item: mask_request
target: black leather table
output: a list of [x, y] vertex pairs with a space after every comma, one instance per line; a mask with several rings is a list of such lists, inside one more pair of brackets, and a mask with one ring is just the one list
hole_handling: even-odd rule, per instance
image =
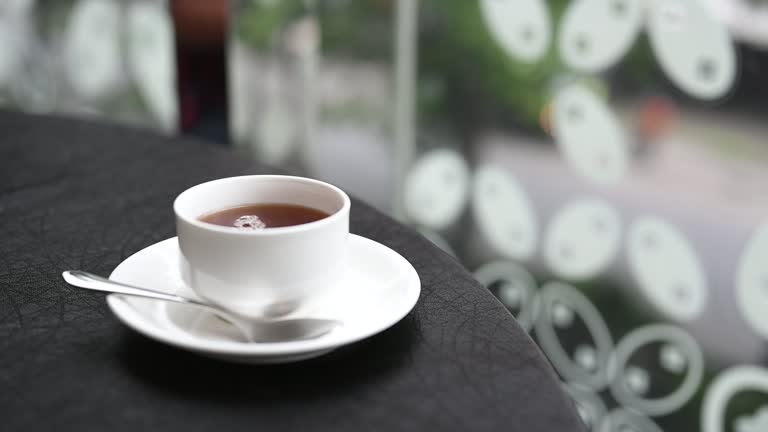
[[400, 323], [381, 334], [317, 359], [293, 364], [273, 366], [243, 366], [209, 360], [154, 342], [125, 328], [111, 315], [101, 294], [69, 288], [58, 275], [64, 269], [84, 269], [107, 275], [122, 259], [151, 244], [175, 235], [171, 203], [176, 195], [189, 186], [217, 177], [270, 172], [268, 168], [237, 157], [225, 150], [194, 141], [160, 137], [146, 132], [71, 120], [0, 112], [0, 431], [58, 430], [97, 431], [268, 431], [309, 430], [356, 431], [375, 430], [430, 431], [445, 430], [549, 432], [583, 430], [577, 414], [542, 354], [500, 303], [454, 260], [414, 232], [356, 200], [352, 209], [352, 231], [395, 248], [416, 267], [422, 282], [422, 294], [414, 311]]

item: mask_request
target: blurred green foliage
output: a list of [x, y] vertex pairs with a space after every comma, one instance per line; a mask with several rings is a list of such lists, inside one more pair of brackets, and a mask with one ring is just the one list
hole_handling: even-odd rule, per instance
[[[419, 45], [419, 62], [420, 88], [428, 90], [436, 87], [440, 91], [423, 94], [420, 99], [421, 111], [427, 115], [441, 112], [446, 104], [461, 108], [460, 112], [454, 112], [452, 116], [456, 122], [462, 119], [478, 123], [511, 119], [523, 126], [537, 126], [541, 109], [549, 101], [551, 81], [564, 70], [552, 45], [544, 58], [534, 64], [525, 63], [510, 56], [501, 48], [490, 33], [482, 15], [478, 1], [454, 0], [427, 0], [422, 2]], [[568, 0], [555, 0], [550, 2], [550, 10], [556, 23]]]
[[273, 46], [274, 42], [280, 36], [282, 31], [288, 23], [306, 13], [303, 0], [240, 0], [232, 3], [231, 12], [233, 17], [232, 24], [236, 36], [242, 42], [256, 49], [267, 49]]
[[[490, 33], [477, 0], [421, 0], [419, 14], [418, 59], [418, 111], [422, 121], [428, 123], [446, 123], [465, 130], [491, 123], [528, 129], [537, 129], [542, 108], [551, 100], [553, 89], [565, 80], [586, 79], [595, 85], [595, 77], [582, 77], [568, 70], [559, 59], [556, 28], [570, 0], [551, 0], [547, 2], [555, 31], [548, 51], [543, 58], [530, 65], [507, 54]], [[247, 44], [258, 49], [268, 49], [274, 46], [275, 39], [291, 21], [308, 14], [317, 15], [322, 31], [321, 47], [325, 56], [343, 56], [365, 61], [380, 61], [385, 64], [392, 63], [395, 0], [241, 0], [235, 16], [235, 27], [238, 37]], [[628, 76], [635, 81], [648, 79], [653, 59], [645, 37], [641, 39], [626, 57], [622, 72], [629, 71]]]

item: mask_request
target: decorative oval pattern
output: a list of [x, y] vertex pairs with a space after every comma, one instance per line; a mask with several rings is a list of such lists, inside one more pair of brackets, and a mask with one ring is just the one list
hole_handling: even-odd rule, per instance
[[614, 65], [631, 47], [641, 30], [644, 19], [644, 2], [636, 0], [576, 0], [570, 2], [562, 19], [559, 42], [560, 54], [566, 64], [573, 69], [587, 73], [598, 73]]
[[546, 53], [551, 43], [552, 23], [546, 3], [542, 0], [480, 0], [480, 8], [486, 24], [491, 34], [504, 51], [510, 56], [518, 60], [529, 63], [533, 63], [541, 59]]
[[[696, 340], [686, 332], [678, 327], [662, 324], [657, 324], [637, 328], [621, 339], [617, 345], [612, 366], [616, 370], [611, 373], [615, 378], [611, 384], [611, 391], [616, 400], [624, 406], [652, 416], [663, 415], [677, 410], [690, 400], [698, 389], [702, 381], [704, 370], [704, 359], [703, 354]], [[631, 363], [633, 355], [645, 347], [657, 343], [662, 344], [659, 359], [659, 365], [653, 366], [677, 375], [685, 373], [682, 383], [670, 393], [662, 396], [648, 397], [645, 393], [652, 384], [645, 365], [635, 365]], [[669, 353], [674, 351], [674, 361], [667, 358], [673, 356]]]
[[696, 98], [707, 100], [717, 99], [726, 95], [736, 81], [738, 69], [736, 51], [728, 31], [723, 23], [714, 17], [703, 0], [649, 0], [648, 34], [653, 51], [663, 71], [677, 87]]
[[[740, 392], [752, 391], [761, 393], [768, 397], [768, 369], [756, 366], [745, 366], [732, 367], [718, 375], [710, 385], [704, 398], [701, 410], [701, 420], [702, 432], [723, 432], [727, 430], [724, 424], [728, 404], [732, 398]], [[768, 405], [763, 405], [752, 418], [741, 418], [736, 420], [737, 426], [736, 430], [740, 432], [762, 432], [768, 430]]]
[[478, 169], [475, 176], [473, 195], [473, 215], [481, 234], [493, 250], [506, 258], [517, 260], [529, 259], [534, 253], [538, 238], [538, 224], [534, 210], [528, 195], [516, 179], [506, 171], [495, 167], [486, 166]]
[[683, 321], [690, 321], [700, 316], [706, 307], [708, 296], [708, 288], [702, 267], [694, 249], [680, 231], [672, 225], [656, 217], [644, 216], [634, 221], [630, 227], [628, 238], [628, 256], [631, 269], [639, 287], [654, 307], [669, 319]]
[[469, 169], [463, 157], [458, 152], [448, 149], [436, 149], [426, 153], [414, 164], [406, 179], [405, 186], [405, 211], [409, 218], [418, 224], [436, 230], [445, 229], [459, 218], [467, 202], [469, 190]]
[[606, 269], [618, 254], [622, 232], [621, 221], [618, 212], [606, 201], [593, 198], [574, 200], [567, 204], [555, 214], [548, 228], [544, 248], [544, 256], [550, 269], [557, 275], [564, 278], [581, 280], [593, 277]]
[[736, 293], [739, 306], [746, 321], [757, 334], [768, 339], [768, 224], [760, 226], [755, 234], [746, 246], [739, 263], [736, 276]]
[[597, 184], [604, 185], [616, 184], [623, 179], [628, 170], [630, 156], [627, 136], [619, 120], [603, 101], [591, 90], [581, 84], [572, 84], [559, 90], [554, 103], [554, 125], [556, 141], [565, 159], [575, 171], [587, 179]]
[[64, 36], [64, 65], [70, 83], [80, 96], [86, 99], [97, 99], [114, 90], [122, 75], [122, 62], [120, 56], [120, 5], [116, 2], [97, 0], [79, 0], [71, 10], [67, 29]]
[[127, 15], [128, 31], [130, 42], [128, 53], [131, 74], [148, 108], [165, 132], [171, 132], [176, 129], [178, 121], [178, 110], [175, 74], [175, 53], [173, 24], [165, 7], [159, 2], [133, 2], [128, 4]]
[[498, 292], [494, 292], [501, 302], [511, 310], [521, 327], [527, 331], [531, 330], [538, 316], [537, 287], [536, 281], [528, 271], [517, 263], [509, 261], [495, 261], [486, 264], [477, 269], [474, 274], [475, 278], [488, 289], [498, 283]]
[[[595, 391], [603, 389], [610, 382], [610, 359], [614, 346], [610, 332], [601, 314], [588, 298], [575, 288], [562, 283], [554, 282], [546, 285], [541, 289], [539, 297], [540, 313], [535, 325], [537, 340], [550, 361], [566, 382], [579, 384]], [[556, 328], [566, 329], [573, 326], [576, 316], [580, 318], [587, 330], [592, 341], [591, 345], [582, 345], [576, 348], [573, 355], [569, 354], [559, 339]]]

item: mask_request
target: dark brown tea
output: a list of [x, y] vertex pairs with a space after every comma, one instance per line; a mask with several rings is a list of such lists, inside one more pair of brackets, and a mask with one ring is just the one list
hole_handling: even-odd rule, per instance
[[267, 204], [247, 205], [229, 208], [202, 216], [198, 219], [204, 222], [227, 227], [231, 227], [247, 231], [292, 226], [313, 222], [327, 217], [330, 215], [320, 210], [304, 206], [289, 204]]

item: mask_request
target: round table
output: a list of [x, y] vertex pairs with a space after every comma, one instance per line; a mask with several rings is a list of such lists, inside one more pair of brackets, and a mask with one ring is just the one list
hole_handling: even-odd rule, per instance
[[580, 419], [543, 355], [503, 306], [451, 257], [413, 231], [355, 199], [351, 219], [352, 232], [380, 242], [399, 252], [414, 265], [422, 281], [422, 294], [414, 310], [396, 326], [374, 337], [313, 360], [284, 365], [250, 366], [213, 361], [157, 343], [127, 329], [109, 312], [102, 294], [71, 288], [59, 276], [64, 269], [83, 269], [105, 275], [129, 255], [151, 244], [175, 235], [171, 203], [177, 194], [194, 184], [221, 177], [275, 171], [221, 149], [194, 140], [163, 137], [148, 132], [90, 122], [0, 112], [0, 415], [3, 430], [153, 430], [190, 432], [208, 430], [321, 430], [344, 431], [380, 430], [565, 431], [584, 430]]

